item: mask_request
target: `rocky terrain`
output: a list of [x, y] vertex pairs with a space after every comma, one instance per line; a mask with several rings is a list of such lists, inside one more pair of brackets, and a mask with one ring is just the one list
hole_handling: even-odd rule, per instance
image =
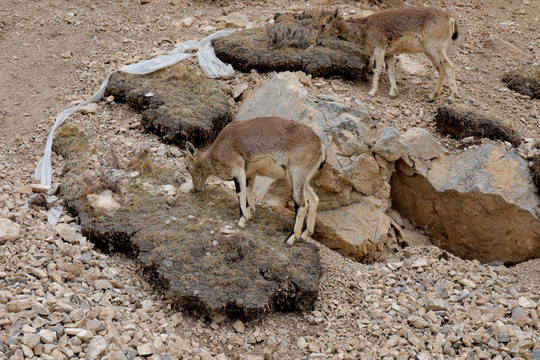
[[[272, 313], [248, 322], [220, 317], [204, 318], [173, 305], [174, 301], [148, 277], [135, 260], [120, 254], [99, 252], [80, 232], [75, 218], [65, 213], [53, 230], [43, 209], [23, 210], [28, 197], [41, 189], [34, 185], [33, 172], [41, 155], [46, 137], [56, 113], [89, 97], [108, 72], [123, 65], [165, 53], [183, 40], [198, 39], [227, 26], [253, 27], [261, 26], [279, 11], [300, 11], [313, 6], [315, 2], [190, 2], [178, 0], [106, 1], [99, 3], [51, 1], [43, 2], [5, 2], [0, 5], [0, 81], [0, 123], [2, 127], [0, 147], [0, 344], [0, 359], [264, 359], [540, 359], [540, 261], [533, 260], [510, 267], [460, 259], [432, 246], [405, 248], [383, 261], [367, 265], [345, 258], [320, 244], [322, 275], [315, 309], [301, 313]], [[485, 112], [517, 130], [523, 138], [539, 139], [540, 117], [538, 100], [510, 91], [500, 79], [508, 71], [539, 66], [538, 20], [540, 5], [536, 1], [464, 0], [426, 3], [450, 10], [457, 17], [461, 36], [450, 48], [449, 55], [457, 67], [459, 105]], [[332, 79], [310, 78], [304, 83], [310, 96], [332, 95], [351, 105], [357, 98], [378, 114], [378, 120], [403, 132], [413, 126], [424, 127], [437, 137], [433, 117], [444, 96], [433, 105], [423, 102], [436, 80], [435, 71], [423, 56], [404, 57], [398, 69], [398, 98], [387, 99], [388, 82], [381, 81], [380, 95], [370, 100], [366, 95], [370, 84]], [[77, 113], [67, 122], [121, 149], [128, 144], [147, 148], [156, 163], [173, 163], [180, 183], [188, 179], [178, 149], [140, 131], [141, 117], [125, 105], [102, 102], [87, 114]], [[368, 2], [336, 1], [332, 3], [350, 17], [388, 5], [402, 6], [401, 0], [375, 6]], [[250, 90], [270, 77], [253, 71], [223, 82], [233, 89], [245, 87]], [[54, 155], [54, 188], [66, 163], [62, 156]], [[439, 138], [451, 152], [468, 145], [459, 141]], [[516, 151], [526, 160], [533, 156], [521, 147]], [[232, 15], [237, 12], [247, 15], [246, 21]]]

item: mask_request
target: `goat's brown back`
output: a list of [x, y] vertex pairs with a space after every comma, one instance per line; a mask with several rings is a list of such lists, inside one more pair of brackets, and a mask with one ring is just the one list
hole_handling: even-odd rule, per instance
[[[236, 121], [228, 124], [217, 137], [212, 147], [212, 153], [219, 157], [221, 161], [225, 161], [228, 153], [234, 153], [239, 154], [247, 161], [261, 156], [265, 156], [271, 154], [278, 158], [293, 154], [301, 155], [307, 161], [319, 158], [322, 152], [322, 143], [319, 137], [315, 134], [311, 128], [306, 125], [297, 122], [293, 120], [276, 117], [264, 117], [241, 121]], [[297, 156], [293, 156], [290, 160], [294, 160]]]

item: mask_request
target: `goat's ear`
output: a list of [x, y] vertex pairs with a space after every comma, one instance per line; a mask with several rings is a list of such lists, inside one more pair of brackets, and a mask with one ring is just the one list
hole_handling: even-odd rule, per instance
[[191, 155], [195, 155], [194, 154], [196, 150], [194, 146], [190, 142], [186, 142], [186, 149]]

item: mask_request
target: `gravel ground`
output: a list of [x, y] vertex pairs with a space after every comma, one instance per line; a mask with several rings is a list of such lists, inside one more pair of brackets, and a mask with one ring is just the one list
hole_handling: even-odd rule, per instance
[[[134, 261], [119, 254], [103, 254], [77, 232], [75, 219], [66, 214], [59, 221], [69, 230], [61, 236], [47, 224], [44, 210], [21, 210], [31, 191], [28, 187], [54, 117], [61, 110], [88, 97], [109, 71], [122, 65], [168, 51], [185, 39], [199, 39], [224, 25], [223, 17], [233, 11], [243, 12], [256, 27], [271, 18], [276, 11], [305, 9], [306, 2], [193, 2], [151, 0], [146, 5], [136, 1], [106, 1], [99, 3], [53, 1], [5, 3], [0, 4], [0, 68], [0, 81], [5, 89], [0, 95], [0, 123], [3, 129], [0, 149], [0, 216], [20, 225], [19, 237], [0, 246], [0, 359], [212, 359], [540, 359], [540, 260], [534, 260], [509, 268], [458, 259], [434, 247], [408, 248], [379, 263], [364, 265], [347, 259], [321, 246], [323, 272], [320, 294], [314, 310], [299, 314], [272, 314], [248, 323], [226, 319], [203, 319], [173, 307], [171, 299], [148, 279]], [[450, 55], [456, 65], [461, 104], [495, 115], [519, 130], [524, 137], [539, 138], [539, 103], [506, 89], [500, 79], [504, 72], [539, 63], [538, 2], [525, 0], [513, 2], [472, 0], [455, 2], [447, 8], [458, 17], [461, 37], [451, 48]], [[409, 57], [421, 68], [415, 75], [398, 69], [398, 99], [386, 99], [387, 82], [381, 81], [381, 94], [372, 100], [365, 97], [370, 84], [314, 79], [307, 86], [309, 94], [335, 94], [347, 102], [362, 100], [378, 112], [382, 123], [402, 130], [414, 124], [432, 129], [432, 116], [445, 94], [433, 105], [423, 102], [437, 79], [434, 71], [422, 56]], [[144, 145], [151, 149], [154, 159], [177, 167], [178, 177], [187, 177], [176, 148], [161, 144], [154, 136], [138, 133], [139, 116], [123, 105], [99, 103], [96, 114], [75, 114], [68, 122], [117, 145], [120, 154], [124, 145]], [[491, 51], [485, 45], [488, 35], [494, 32], [529, 55], [525, 58]], [[227, 82], [231, 88], [243, 83], [253, 87], [266, 79], [268, 75], [240, 74]], [[365, 3], [336, 1], [334, 5], [347, 12], [371, 7]], [[55, 181], [64, 165], [63, 159], [54, 155]], [[186, 28], [182, 20], [194, 16], [194, 24]]]

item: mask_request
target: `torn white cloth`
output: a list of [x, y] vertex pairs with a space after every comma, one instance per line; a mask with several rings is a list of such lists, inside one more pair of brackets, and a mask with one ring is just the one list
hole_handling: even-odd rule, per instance
[[[35, 171], [35, 178], [40, 180], [40, 184], [51, 185], [52, 181], [52, 174], [51, 157], [53, 137], [56, 130], [68, 117], [82, 107], [90, 103], [99, 101], [103, 96], [111, 75], [119, 71], [134, 74], [147, 74], [179, 62], [196, 55], [199, 61], [199, 64], [207, 76], [214, 78], [229, 78], [234, 76], [234, 70], [230, 64], [226, 65], [217, 58], [210, 41], [216, 38], [230, 35], [235, 30], [221, 30], [203, 39], [199, 42], [194, 40], [185, 41], [175, 48], [169, 54], [141, 62], [125, 66], [109, 74], [102, 83], [100, 89], [90, 98], [78, 105], [67, 109], [57, 115], [55, 123], [52, 128], [47, 139], [43, 155], [38, 164]], [[196, 51], [196, 53], [188, 53], [188, 51]]]

